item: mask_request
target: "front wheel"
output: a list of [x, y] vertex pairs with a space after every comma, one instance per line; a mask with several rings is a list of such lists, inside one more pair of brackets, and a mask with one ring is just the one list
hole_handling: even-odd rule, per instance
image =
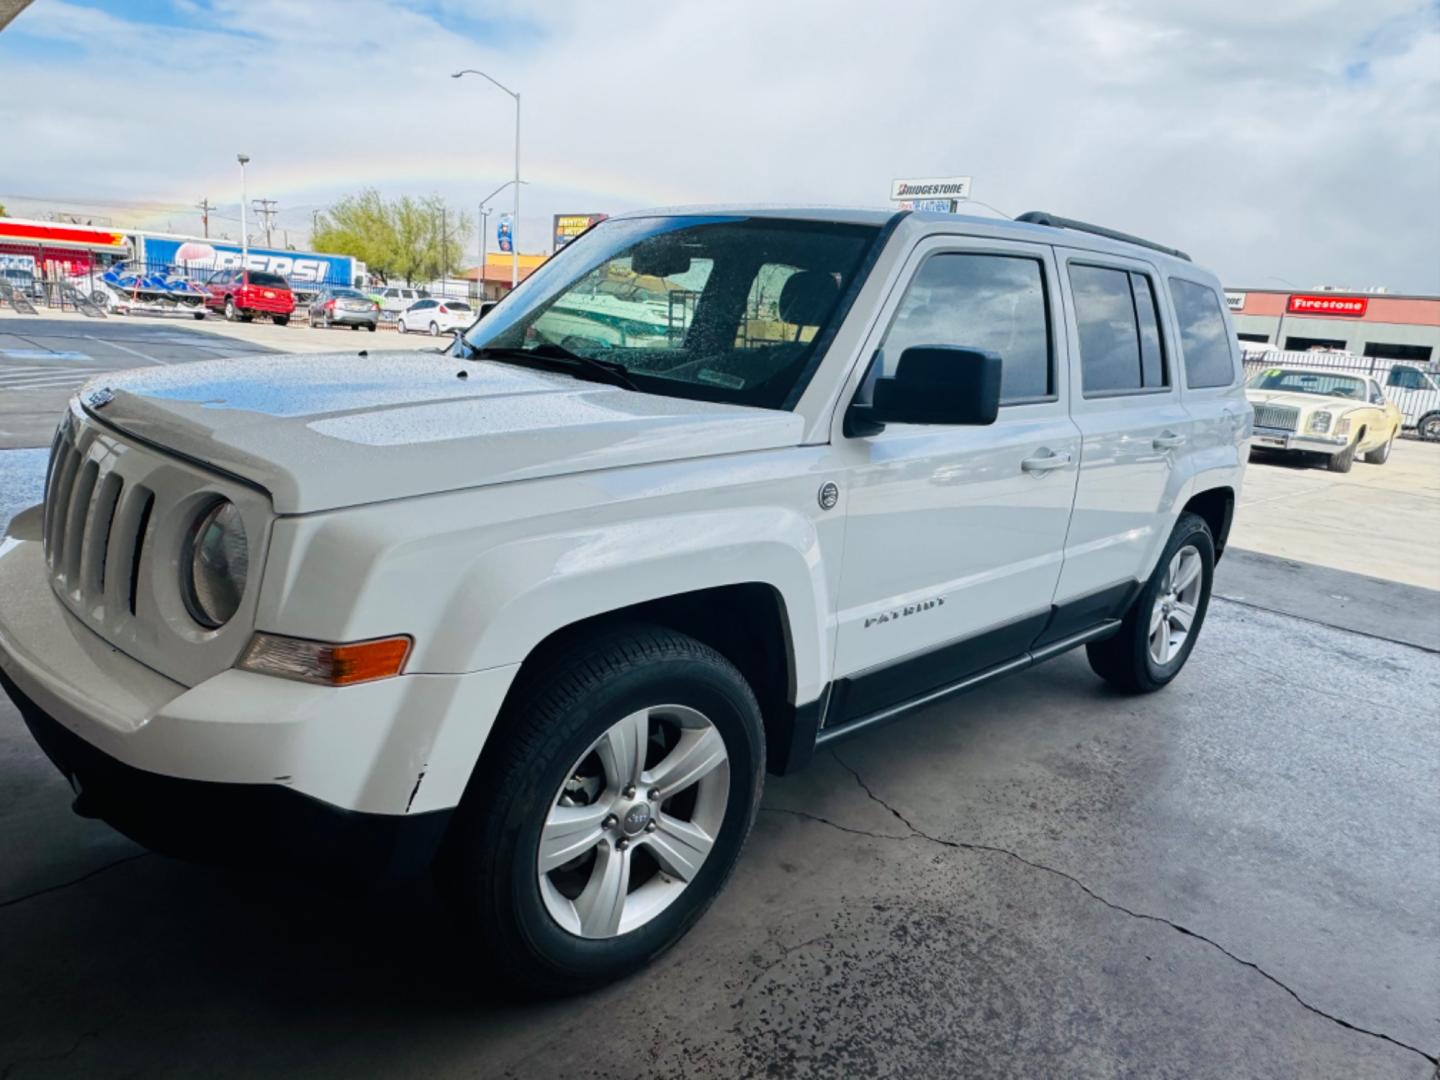
[[406, 325], [403, 319], [397, 320], [396, 328], [398, 333], [403, 334], [408, 333]]
[[1164, 687], [1179, 674], [1194, 647], [1207, 610], [1213, 581], [1214, 544], [1208, 525], [1197, 514], [1183, 512], [1153, 572], [1113, 637], [1087, 644], [1087, 657], [1093, 670], [1113, 686], [1131, 693], [1151, 692]]
[[228, 321], [233, 322], [237, 320], [238, 313], [236, 307], [232, 298], [226, 298], [224, 305], [224, 318]]
[[1347, 473], [1351, 471], [1355, 459], [1358, 442], [1358, 438], [1339, 452], [1331, 455], [1327, 460], [1326, 466], [1329, 471], [1337, 473]]
[[1440, 441], [1440, 412], [1429, 414], [1421, 418], [1417, 424], [1417, 434], [1426, 441]]
[[440, 331], [438, 324], [433, 321], [429, 324], [428, 331], [430, 336], [434, 337], [439, 335]]
[[459, 809], [442, 861], [441, 879], [493, 971], [504, 972], [531, 991], [552, 995], [580, 992], [614, 980], [643, 966], [685, 934], [726, 883], [753, 822], [764, 777], [764, 737], [758, 705], [745, 679], [723, 656], [692, 638], [659, 627], [631, 626], [580, 639], [522, 677]]
[[1394, 442], [1398, 432], [1398, 427], [1382, 446], [1368, 452], [1362, 457], [1367, 464], [1384, 465], [1389, 459]]

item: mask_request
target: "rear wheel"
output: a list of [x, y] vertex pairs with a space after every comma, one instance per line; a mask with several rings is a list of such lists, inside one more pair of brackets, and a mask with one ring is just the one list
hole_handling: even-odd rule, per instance
[[289, 320], [289, 316], [278, 315], [271, 317], [275, 325], [284, 326], [288, 324]]
[[408, 332], [404, 319], [399, 319], [396, 326], [397, 332], [404, 334]]
[[1440, 441], [1440, 412], [1435, 412], [1422, 417], [1417, 424], [1417, 432], [1422, 439], [1429, 441]]
[[1388, 461], [1398, 431], [1398, 427], [1383, 445], [1365, 454], [1363, 459], [1367, 464], [1383, 465]]
[[442, 861], [441, 880], [490, 963], [530, 990], [553, 995], [581, 992], [640, 968], [684, 935], [725, 885], [754, 819], [764, 774], [764, 740], [758, 704], [741, 674], [718, 653], [694, 639], [657, 627], [633, 626], [579, 640], [522, 679], [459, 809]]
[[1113, 686], [1128, 692], [1152, 692], [1168, 684], [1181, 671], [1196, 641], [1207, 610], [1213, 580], [1214, 546], [1208, 525], [1197, 514], [1183, 512], [1153, 572], [1113, 637], [1087, 644], [1087, 657], [1093, 670]]
[[366, 325], [369, 332], [373, 332], [377, 331], [377, 325], [374, 321]]

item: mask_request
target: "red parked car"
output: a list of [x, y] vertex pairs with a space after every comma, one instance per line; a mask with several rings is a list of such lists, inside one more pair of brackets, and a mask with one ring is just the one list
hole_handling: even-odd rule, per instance
[[268, 315], [277, 326], [287, 324], [295, 306], [294, 296], [287, 282], [280, 275], [262, 271], [231, 269], [217, 272], [206, 284], [208, 295], [205, 302], [207, 308], [222, 312], [227, 320], [251, 321], [256, 315]]

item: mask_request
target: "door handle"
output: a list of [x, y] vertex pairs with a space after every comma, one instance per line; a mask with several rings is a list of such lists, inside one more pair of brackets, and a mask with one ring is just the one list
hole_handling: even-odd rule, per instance
[[1032, 456], [1022, 460], [1021, 465], [1022, 470], [1028, 473], [1043, 473], [1064, 467], [1070, 463], [1072, 456], [1068, 453], [1048, 453], [1043, 455]]
[[1186, 437], [1182, 435], [1178, 435], [1171, 432], [1166, 432], [1154, 439], [1152, 444], [1155, 450], [1161, 450], [1174, 449], [1183, 445], [1186, 441]]

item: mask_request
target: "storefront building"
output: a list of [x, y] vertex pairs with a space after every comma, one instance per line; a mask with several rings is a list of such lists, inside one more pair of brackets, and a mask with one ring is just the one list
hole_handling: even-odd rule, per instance
[[1241, 343], [1270, 344], [1287, 351], [1308, 351], [1321, 348], [1339, 350], [1376, 360], [1401, 361], [1424, 368], [1440, 364], [1440, 296], [1347, 293], [1323, 291], [1306, 293], [1269, 290], [1226, 289], [1226, 299]]

